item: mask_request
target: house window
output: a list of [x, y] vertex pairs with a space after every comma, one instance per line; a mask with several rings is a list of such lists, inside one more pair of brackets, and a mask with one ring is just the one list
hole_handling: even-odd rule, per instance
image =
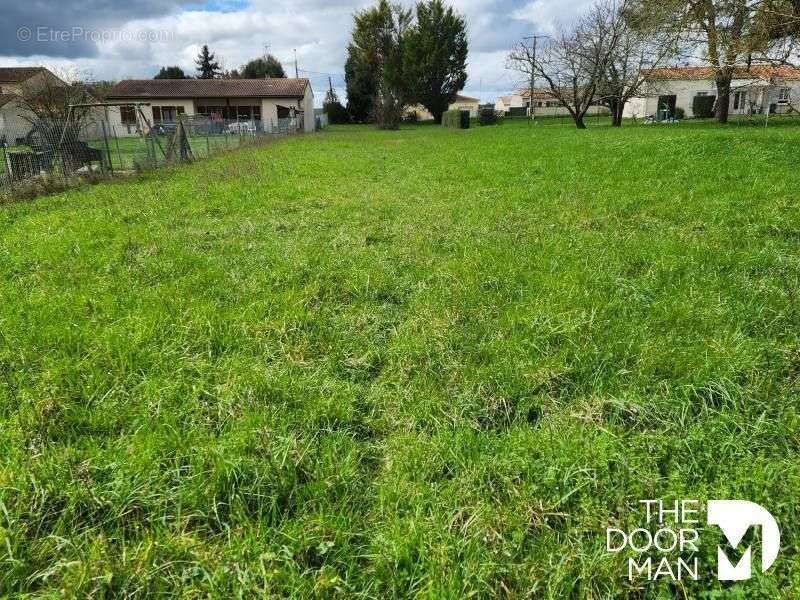
[[153, 118], [155, 123], [171, 123], [176, 121], [178, 116], [184, 114], [185, 110], [183, 106], [155, 106], [152, 108], [153, 112]]
[[223, 119], [227, 107], [223, 106], [198, 106], [197, 110], [198, 114], [208, 117], [210, 117], [215, 120], [219, 120]]
[[742, 91], [739, 91], [734, 94], [733, 106], [734, 110], [744, 109], [746, 104], [746, 92]]
[[777, 102], [781, 104], [787, 104], [790, 99], [790, 88], [779, 88]]
[[121, 106], [120, 109], [121, 123], [124, 125], [136, 125], [137, 120], [136, 115], [136, 109], [131, 106]]
[[706, 92], [697, 92], [696, 96], [706, 96], [709, 94]]

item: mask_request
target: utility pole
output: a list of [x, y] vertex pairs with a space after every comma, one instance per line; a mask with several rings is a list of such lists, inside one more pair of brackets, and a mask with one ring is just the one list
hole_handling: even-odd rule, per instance
[[[264, 45], [264, 53], [263, 58], [265, 62], [265, 64], [269, 57], [269, 52], [272, 44], [266, 43]], [[265, 73], [264, 77], [265, 79], [269, 78], [268, 74]]]
[[550, 37], [546, 35], [534, 35], [523, 38], [524, 41], [532, 40], [532, 54], [530, 78], [529, 115], [529, 123], [535, 122], [535, 107], [534, 100], [535, 78], [537, 43], [538, 39]]
[[295, 78], [299, 78], [298, 64], [297, 61], [297, 51], [298, 50], [294, 49], [294, 58], [295, 74]]

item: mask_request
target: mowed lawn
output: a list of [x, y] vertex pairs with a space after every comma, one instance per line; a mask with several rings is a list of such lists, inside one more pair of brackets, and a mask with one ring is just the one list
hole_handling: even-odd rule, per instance
[[[628, 598], [685, 597], [794, 598], [800, 595], [800, 416], [800, 126], [767, 128], [705, 125], [600, 127], [527, 126], [524, 122], [457, 132], [424, 125], [385, 133], [366, 127], [340, 127], [143, 176], [0, 208], [0, 597], [175, 596], [225, 598], [258, 596]], [[627, 583], [625, 555], [605, 552], [605, 528], [644, 526], [639, 499], [747, 499], [770, 509], [782, 528], [781, 553], [769, 573], [735, 585], [715, 582], [717, 536], [701, 546], [701, 582]]]

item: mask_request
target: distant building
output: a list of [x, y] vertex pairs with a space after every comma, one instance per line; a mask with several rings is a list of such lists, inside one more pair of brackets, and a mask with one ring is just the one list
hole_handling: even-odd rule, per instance
[[[521, 88], [508, 95], [498, 97], [495, 104], [495, 110], [511, 117], [524, 116], [531, 116], [531, 88]], [[533, 111], [537, 117], [558, 116], [569, 116], [569, 111], [552, 94], [549, 88], [534, 88], [533, 93]], [[605, 114], [609, 112], [606, 107], [596, 104], [590, 109], [592, 115], [599, 113]]]
[[[643, 118], [652, 117], [658, 120], [674, 117], [677, 109], [682, 109], [686, 117], [694, 117], [695, 98], [699, 96], [717, 96], [714, 72], [711, 67], [676, 67], [655, 69], [644, 71], [645, 82], [641, 96], [633, 99], [626, 104], [624, 116], [630, 118]], [[792, 67], [757, 64], [736, 66], [732, 80], [729, 110], [731, 114], [747, 114], [784, 113], [794, 111], [792, 101], [800, 101], [800, 69]]]
[[[457, 95], [455, 100], [449, 105], [448, 110], [452, 110], [456, 109], [469, 111], [471, 117], [478, 117], [480, 101], [479, 99], [461, 95]], [[417, 104], [406, 107], [404, 113], [407, 117], [415, 113], [418, 120], [422, 121], [433, 120], [433, 115], [422, 105]]]

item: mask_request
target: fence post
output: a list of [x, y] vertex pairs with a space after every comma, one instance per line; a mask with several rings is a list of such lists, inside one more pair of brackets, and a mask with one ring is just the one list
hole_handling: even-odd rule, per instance
[[118, 137], [116, 133], [116, 128], [113, 128], [114, 136], [115, 143], [118, 155], [120, 165], [119, 165], [122, 170], [124, 170], [124, 168], [119, 141]]
[[113, 178], [114, 173], [111, 154], [108, 139], [105, 121], [103, 120], [101, 123], [104, 140], [106, 152], [106, 158], [108, 163], [108, 167], [111, 175]]
[[2, 145], [4, 161], [5, 168], [7, 175], [8, 183], [13, 195], [14, 186], [13, 177], [13, 173], [11, 167], [11, 163], [7, 153], [7, 144], [5, 140], [3, 140]]

